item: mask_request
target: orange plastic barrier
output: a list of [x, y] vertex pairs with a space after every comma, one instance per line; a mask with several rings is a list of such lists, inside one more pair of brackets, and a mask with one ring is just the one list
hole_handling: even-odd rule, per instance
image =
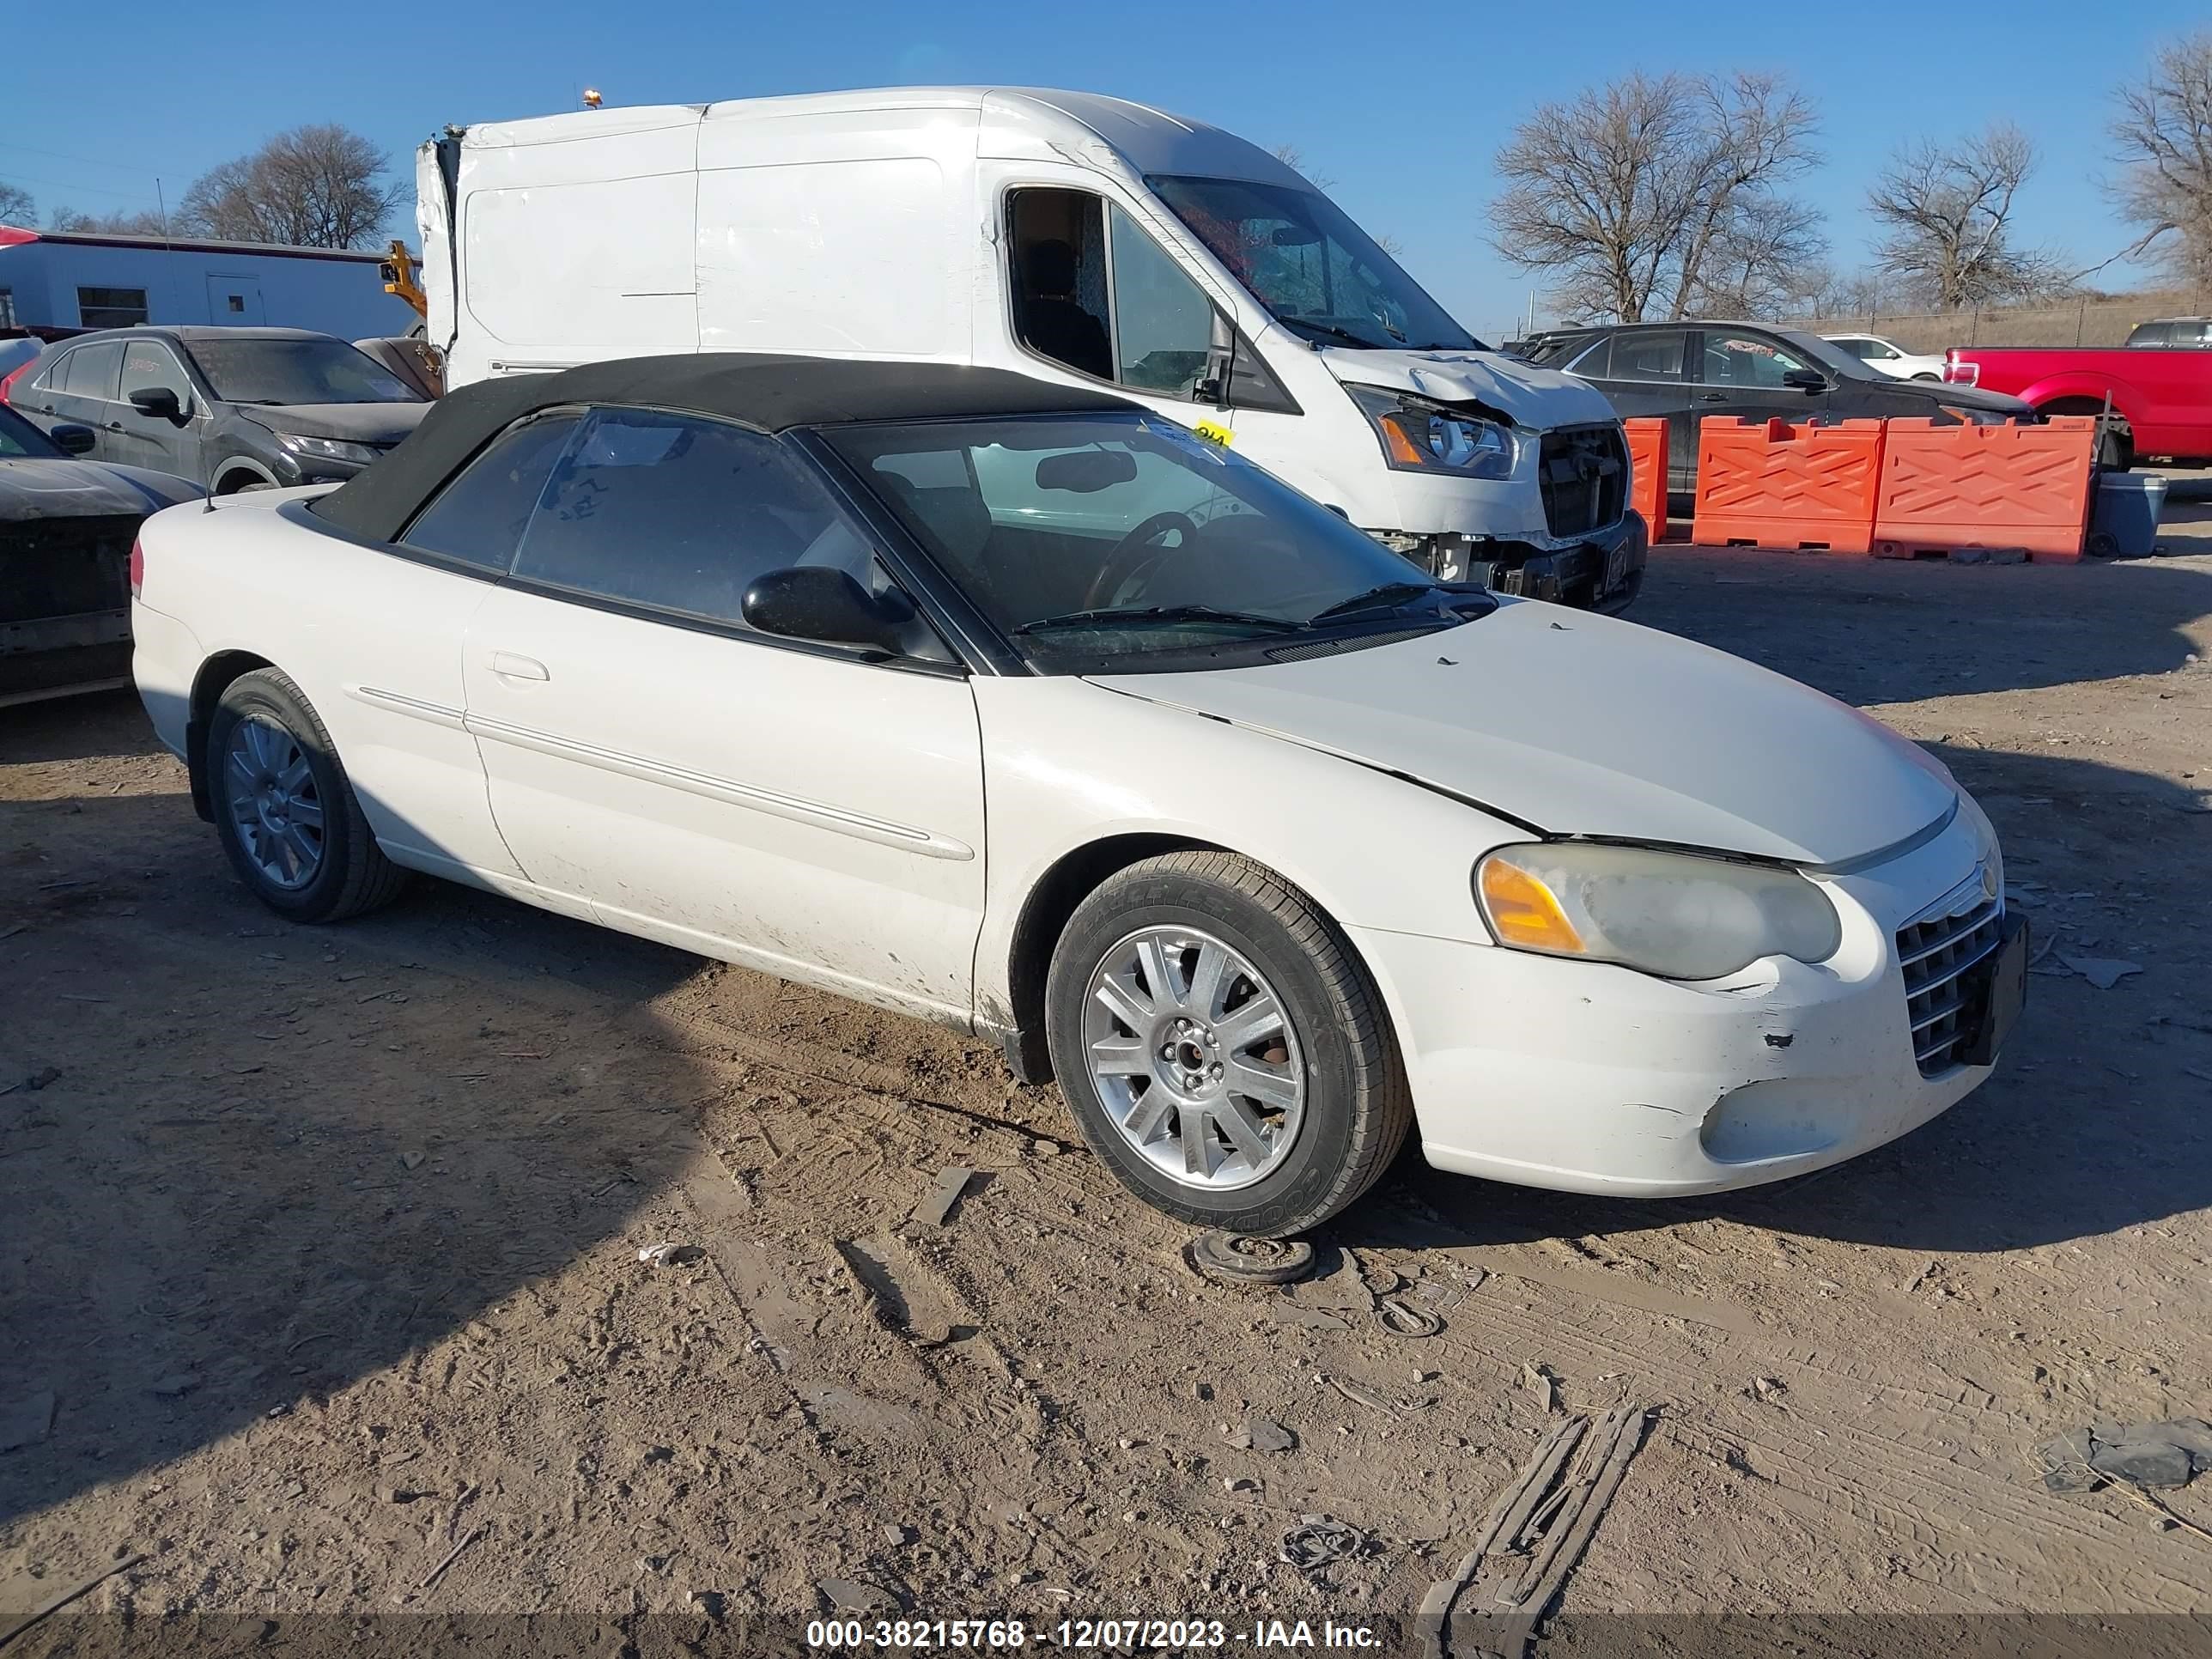
[[1703, 545], [1739, 544], [1863, 554], [1872, 551], [1875, 496], [1882, 467], [1884, 422], [1851, 419], [1835, 425], [1792, 425], [1783, 419], [1730, 421], [1709, 417], [1701, 422], [1692, 539]]
[[1668, 423], [1664, 418], [1636, 418], [1623, 422], [1632, 465], [1632, 507], [1641, 514], [1648, 525], [1650, 541], [1655, 544], [1664, 539], [1668, 521]]
[[1972, 425], [1904, 418], [1890, 420], [1875, 511], [1875, 551], [1882, 557], [1910, 557], [1967, 548], [2022, 549], [2037, 562], [2074, 562], [2081, 559], [2093, 486], [2096, 420], [2094, 416], [2057, 416], [2039, 426]]

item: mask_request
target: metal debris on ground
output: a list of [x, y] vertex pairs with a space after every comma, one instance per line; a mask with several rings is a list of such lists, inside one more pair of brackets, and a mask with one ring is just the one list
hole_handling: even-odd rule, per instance
[[833, 1609], [859, 1612], [895, 1609], [898, 1604], [890, 1593], [872, 1584], [835, 1579], [818, 1580], [816, 1588]]
[[933, 1187], [914, 1212], [914, 1220], [926, 1225], [939, 1228], [945, 1224], [977, 1171], [966, 1167], [952, 1166], [941, 1170]]
[[[1348, 1399], [1373, 1409], [1390, 1413], [1412, 1413], [1425, 1409], [1435, 1403], [1435, 1395], [1422, 1395], [1408, 1401], [1397, 1401], [1365, 1386], [1331, 1374], [1322, 1374], [1319, 1379]], [[1416, 1371], [1420, 1380], [1425, 1381], [1431, 1374]]]
[[1378, 1297], [1372, 1310], [1375, 1322], [1386, 1333], [1401, 1338], [1419, 1339], [1436, 1335], [1444, 1328], [1444, 1321], [1434, 1313], [1415, 1305], [1401, 1297], [1393, 1295]]
[[[1539, 1625], [1584, 1552], [1644, 1438], [1650, 1409], [1622, 1406], [1595, 1421], [1583, 1413], [1564, 1419], [1539, 1443], [1520, 1474], [1497, 1498], [1474, 1543], [1451, 1577], [1435, 1582], [1425, 1596], [1415, 1620], [1425, 1659], [1479, 1652], [1513, 1659], [1530, 1648]], [[1467, 1639], [1455, 1645], [1453, 1625], [1456, 1613]]]
[[1543, 1364], [1524, 1362], [1522, 1371], [1523, 1382], [1547, 1413], [1559, 1411], [1561, 1404], [1557, 1377]]
[[1220, 1284], [1233, 1285], [1278, 1285], [1302, 1279], [1312, 1271], [1315, 1256], [1312, 1245], [1305, 1241], [1251, 1237], [1215, 1230], [1198, 1236], [1184, 1248], [1185, 1261], [1201, 1276]]
[[1301, 1515], [1298, 1525], [1285, 1534], [1279, 1551], [1280, 1560], [1310, 1574], [1336, 1561], [1361, 1554], [1370, 1547], [1367, 1534], [1325, 1514]]
[[2185, 1486], [2196, 1475], [2212, 1469], [2212, 1425], [2200, 1419], [2185, 1418], [2158, 1422], [2115, 1423], [2104, 1420], [2060, 1436], [2039, 1447], [2046, 1488], [2057, 1493], [2093, 1491], [2110, 1480], [2142, 1488], [2170, 1489]]
[[2127, 961], [2078, 955], [2062, 951], [2058, 953], [2057, 960], [2085, 978], [2096, 988], [2102, 990], [2114, 988], [2124, 977], [2143, 972], [2140, 965]]
[[635, 1255], [638, 1262], [656, 1267], [672, 1267], [686, 1265], [702, 1259], [704, 1254], [702, 1249], [695, 1245], [664, 1242], [640, 1249]]

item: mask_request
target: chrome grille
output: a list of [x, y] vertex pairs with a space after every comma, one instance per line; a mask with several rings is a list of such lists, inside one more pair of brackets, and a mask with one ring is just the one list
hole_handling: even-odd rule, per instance
[[1896, 941], [1905, 980], [1909, 1018], [1917, 1063], [1922, 1076], [1934, 1078], [1960, 1064], [1955, 1051], [1968, 1035], [1965, 1019], [1975, 1012], [1972, 988], [1961, 983], [1963, 975], [1992, 954], [2002, 940], [2002, 900], [1984, 893], [1979, 870], [1974, 878], [1897, 932]]

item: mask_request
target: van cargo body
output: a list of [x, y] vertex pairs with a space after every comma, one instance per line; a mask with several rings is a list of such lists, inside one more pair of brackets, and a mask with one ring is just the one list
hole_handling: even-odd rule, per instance
[[912, 88], [708, 104], [599, 110], [450, 130], [420, 152], [417, 210], [430, 339], [446, 349], [448, 386], [639, 355], [724, 350], [977, 364], [1095, 391], [1103, 384], [1240, 451], [1442, 577], [1615, 611], [1639, 585], [1646, 549], [1620, 423], [1602, 394], [1579, 380], [1502, 356], [1468, 335], [1337, 207], [1275, 157], [1230, 133], [1116, 99], [1066, 92]]

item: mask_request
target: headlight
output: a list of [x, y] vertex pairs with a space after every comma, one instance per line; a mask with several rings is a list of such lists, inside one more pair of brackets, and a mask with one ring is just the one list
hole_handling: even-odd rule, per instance
[[1970, 794], [1961, 789], [1958, 793], [1960, 813], [1975, 836], [1978, 860], [1984, 872], [1983, 890], [1990, 898], [2001, 898], [2004, 893], [2002, 854], [1997, 835], [1990, 819]]
[[1476, 478], [1500, 479], [1511, 476], [1517, 458], [1518, 441], [1510, 427], [1453, 410], [1449, 407], [1376, 387], [1351, 386], [1347, 390], [1377, 432], [1389, 468]]
[[1840, 921], [1831, 901], [1813, 882], [1795, 872], [1719, 859], [1631, 847], [1578, 843], [1533, 843], [1502, 847], [1477, 865], [1474, 883], [1479, 905], [1499, 943], [1510, 948], [1620, 964], [1669, 979], [1708, 980], [1729, 975], [1765, 956], [1783, 954], [1811, 963], [1832, 957], [1841, 942]]
[[278, 434], [279, 441], [288, 450], [306, 458], [331, 459], [367, 465], [377, 459], [379, 452], [368, 445], [321, 437], [289, 434]]

